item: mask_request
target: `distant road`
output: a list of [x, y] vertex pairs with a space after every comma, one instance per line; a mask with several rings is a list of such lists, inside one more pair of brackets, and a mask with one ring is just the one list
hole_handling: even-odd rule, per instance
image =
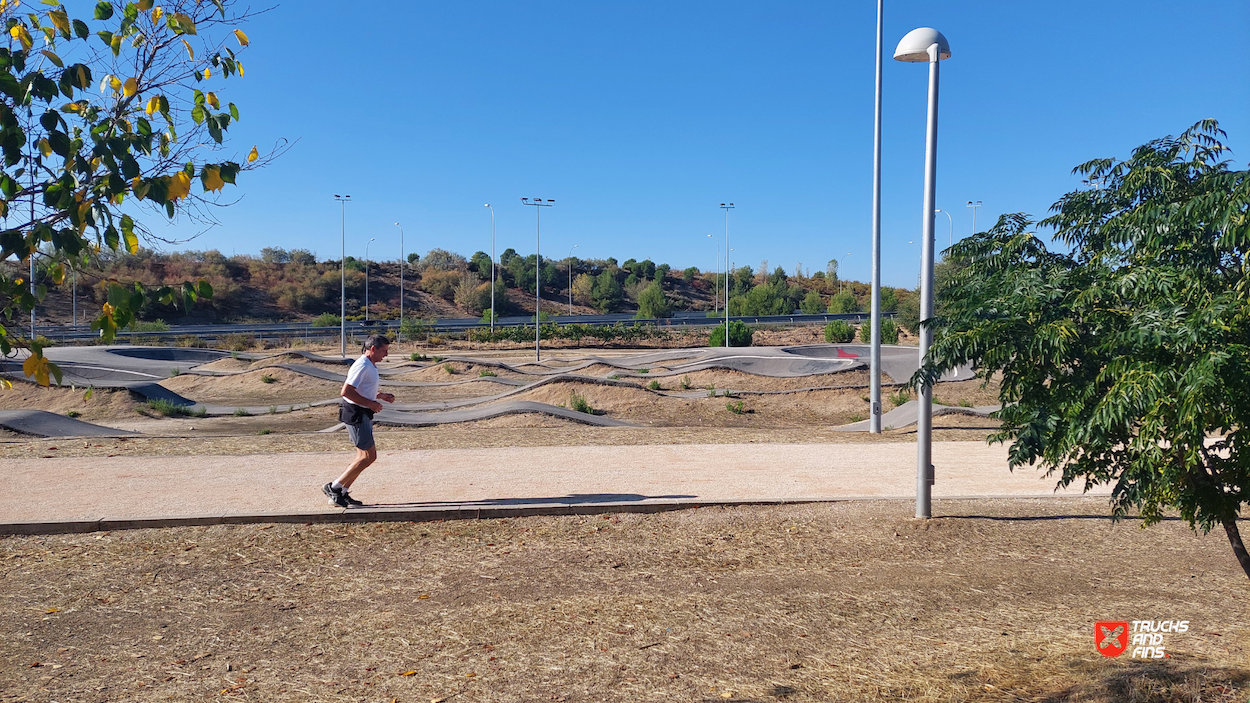
[[[237, 334], [259, 337], [290, 337], [294, 338], [337, 337], [341, 328], [337, 324], [331, 327], [318, 327], [309, 322], [281, 322], [277, 323], [252, 323], [185, 325], [172, 324], [167, 332], [118, 332], [117, 341], [125, 343], [130, 337], [157, 338], [176, 338], [192, 336], [208, 339]], [[554, 324], [588, 324], [597, 326], [634, 323], [653, 324], [663, 327], [698, 326], [712, 326], [724, 323], [724, 317], [707, 317], [706, 311], [681, 311], [668, 318], [637, 320], [629, 313], [594, 315], [553, 316], [544, 322]], [[743, 316], [729, 318], [749, 324], [823, 324], [836, 320], [852, 322], [866, 320], [868, 313], [827, 314], [800, 314], [769, 316]], [[72, 326], [36, 326], [36, 333], [55, 340], [68, 341], [93, 339], [99, 336], [86, 325]], [[447, 318], [433, 321], [428, 329], [439, 332], [462, 331], [490, 326], [476, 318]], [[347, 321], [348, 332], [358, 334], [366, 330], [398, 331], [399, 320], [380, 320], [366, 326], [358, 321]], [[496, 326], [533, 325], [533, 316], [499, 317]], [[889, 318], [895, 313], [883, 313]]]

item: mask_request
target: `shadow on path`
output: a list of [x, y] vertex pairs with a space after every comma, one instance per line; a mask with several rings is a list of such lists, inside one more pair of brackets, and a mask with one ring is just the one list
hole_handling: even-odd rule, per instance
[[699, 497], [694, 495], [665, 495], [651, 496], [627, 493], [597, 493], [595, 494], [570, 494], [563, 496], [553, 497], [506, 498], [462, 501], [440, 501], [393, 503], [373, 503], [366, 506], [372, 508], [410, 508], [433, 507], [475, 507], [561, 504], [559, 505], [581, 505], [611, 503], [639, 502], [649, 500], [672, 500], [693, 499]]

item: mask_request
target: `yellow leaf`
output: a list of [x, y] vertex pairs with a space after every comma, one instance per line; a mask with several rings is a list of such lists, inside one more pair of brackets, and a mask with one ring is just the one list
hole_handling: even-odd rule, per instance
[[249, 45], [249, 39], [243, 31], [239, 29], [235, 29], [233, 32], [240, 44], [245, 47]]
[[202, 171], [202, 181], [205, 191], [219, 191], [224, 187], [225, 183], [220, 176], [219, 168], [215, 166], [205, 166]]
[[138, 87], [137, 80], [133, 77], [126, 80], [123, 86], [123, 92], [124, 96], [129, 97], [134, 96], [138, 91]]
[[152, 11], [151, 16], [153, 23], [158, 22], [163, 13], [161, 6], [156, 6]]
[[137, 254], [138, 250], [138, 245], [137, 236], [132, 232], [123, 232], [122, 234], [126, 250], [131, 254]]
[[195, 58], [193, 48], [187, 40], [183, 39], [182, 42], [188, 54], [189, 59], [192, 60]]
[[148, 102], [145, 108], [145, 112], [147, 115], [151, 115], [158, 111], [160, 103], [158, 96], [153, 96]]
[[23, 362], [23, 372], [28, 377], [34, 377], [38, 384], [45, 387], [49, 385], [49, 377], [48, 360], [40, 354], [33, 353]]
[[215, 109], [220, 109], [219, 101], [217, 97], [214, 92], [208, 92], [206, 98], [207, 102]]
[[53, 10], [48, 12], [48, 18], [57, 29], [66, 34], [70, 34], [70, 23], [66, 11], [62, 10]]
[[139, 10], [143, 11], [147, 11], [153, 7], [153, 0], [138, 0], [137, 5]]
[[11, 390], [13, 386], [11, 382], [7, 379], [0, 379], [0, 386], [7, 390]]
[[190, 186], [190, 177], [185, 171], [181, 171], [169, 177], [169, 183], [167, 191], [169, 199], [175, 201], [185, 197], [189, 194]]
[[203, 72], [203, 76], [205, 80], [211, 78], [211, 71], [209, 68], [205, 68]]
[[236, 60], [236, 67], [238, 71], [240, 77], [244, 77], [244, 71], [242, 63]]
[[247, 157], [248, 162], [253, 162], [257, 160], [259, 156], [255, 145]]
[[49, 143], [46, 138], [41, 138], [38, 143], [38, 148], [45, 158], [52, 154], [52, 150]]
[[33, 46], [33, 41], [27, 29], [22, 24], [17, 24], [10, 29], [10, 33], [13, 38], [19, 40], [24, 49], [28, 50]]
[[119, 78], [109, 75], [109, 83], [111, 87], [115, 92], [119, 91], [122, 87], [122, 82]]
[[115, 309], [110, 303], [106, 302], [102, 305], [102, 310], [105, 316], [112, 317], [114, 313]]

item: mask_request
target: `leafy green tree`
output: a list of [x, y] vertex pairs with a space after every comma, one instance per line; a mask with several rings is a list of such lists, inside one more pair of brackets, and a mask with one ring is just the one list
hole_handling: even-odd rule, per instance
[[[103, 252], [138, 252], [140, 238], [151, 237], [137, 217], [145, 210], [208, 220], [203, 206], [216, 202], [225, 185], [234, 183], [239, 172], [260, 166], [277, 154], [261, 155], [255, 148], [238, 162], [224, 157], [222, 147], [228, 127], [240, 117], [238, 108], [218, 95], [221, 81], [244, 74], [237, 52], [250, 42], [238, 26], [247, 16], [234, 10], [232, 1], [171, 0], [159, 7], [143, 2], [97, 2], [91, 17], [72, 17], [62, 4], [0, 5], [9, 45], [0, 49], [0, 142], [4, 162], [0, 175], [0, 215], [6, 219], [0, 234], [0, 259], [13, 259], [27, 265], [33, 255], [56, 285], [62, 282], [68, 269], [90, 270]], [[188, 307], [213, 293], [208, 282], [148, 287], [107, 282], [107, 302], [91, 325], [108, 342], [149, 300]], [[41, 285], [32, 291], [22, 272], [0, 272], [0, 315], [9, 320], [29, 312], [47, 292]], [[16, 328], [0, 328], [0, 352], [8, 355], [14, 347], [31, 349], [23, 371], [45, 385], [60, 372], [43, 357], [37, 341], [22, 338]]]
[[896, 291], [892, 288], [882, 287], [880, 291], [880, 309], [884, 312], [896, 312], [898, 305], [898, 299]]
[[692, 267], [685, 268], [682, 272], [682, 280], [688, 285], [692, 283], [698, 272], [697, 267]]
[[756, 316], [789, 314], [793, 310], [787, 294], [788, 290], [783, 280], [777, 285], [767, 283], [753, 287], [743, 295], [731, 297], [729, 304], [729, 313], [733, 316]]
[[656, 319], [668, 317], [671, 312], [671, 306], [664, 292], [660, 280], [654, 280], [640, 293], [638, 301], [639, 309], [636, 315], [636, 319]]
[[828, 313], [839, 314], [846, 314], [855, 312], [859, 312], [859, 306], [853, 294], [849, 291], [843, 291], [832, 295], [828, 309]]
[[469, 258], [468, 270], [477, 273], [479, 278], [490, 281], [491, 276], [491, 259], [489, 255], [482, 251], [477, 251]]
[[839, 263], [836, 259], [832, 259], [827, 262], [826, 274], [827, 280], [835, 282], [838, 280], [838, 271]]
[[623, 290], [610, 270], [605, 270], [595, 277], [591, 293], [591, 303], [596, 310], [602, 313], [614, 312], [618, 310], [623, 297]]
[[901, 298], [898, 304], [896, 314], [894, 319], [901, 326], [914, 335], [919, 333], [919, 291], [914, 291]]
[[800, 304], [800, 310], [806, 314], [818, 314], [824, 311], [824, 303], [820, 294], [814, 290], [809, 290], [804, 297]]
[[1063, 486], [1111, 484], [1113, 518], [1137, 511], [1148, 525], [1175, 509], [1196, 531], [1222, 525], [1239, 564], [1250, 578], [1250, 560], [1235, 521], [1250, 495], [1250, 453], [1242, 439], [1250, 424], [1250, 223], [1250, 175], [1229, 168], [1217, 123], [1207, 119], [1175, 138], [1158, 139], [1136, 149], [1127, 160], [1099, 159], [1078, 166], [1073, 172], [1102, 186], [1065, 194], [1039, 224], [1053, 229], [1062, 251], [1049, 251], [1024, 215], [1002, 216], [993, 228], [955, 244], [951, 256], [961, 264], [944, 290], [947, 301], [927, 363], [912, 380], [918, 382], [971, 362], [982, 378], [1001, 373], [1002, 428], [989, 441], [1010, 443], [1010, 467], [1039, 464]]
[[[880, 339], [882, 344], [898, 344], [899, 332], [897, 325], [892, 318], [882, 318]], [[861, 324], [859, 331], [860, 341], [865, 344], [871, 344], [871, 320], [865, 319]]]

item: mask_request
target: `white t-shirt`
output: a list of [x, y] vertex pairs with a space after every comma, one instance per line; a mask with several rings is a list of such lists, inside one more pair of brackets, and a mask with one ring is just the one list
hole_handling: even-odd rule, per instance
[[[369, 400], [376, 400], [379, 389], [379, 376], [376, 366], [367, 356], [362, 355], [351, 366], [346, 378], [346, 383], [354, 387], [359, 394]], [[351, 401], [344, 398], [347, 402]]]

